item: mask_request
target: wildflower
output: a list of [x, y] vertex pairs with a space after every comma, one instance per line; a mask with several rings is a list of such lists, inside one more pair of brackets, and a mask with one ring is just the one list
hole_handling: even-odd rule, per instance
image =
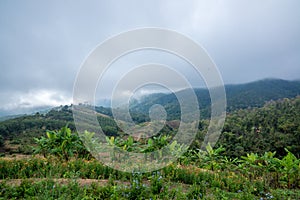
[[269, 192], [265, 194], [266, 198], [269, 199], [273, 199], [274, 198]]

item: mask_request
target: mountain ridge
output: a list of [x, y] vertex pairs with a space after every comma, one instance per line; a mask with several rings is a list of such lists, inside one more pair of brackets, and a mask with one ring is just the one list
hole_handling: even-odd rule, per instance
[[[262, 107], [266, 102], [271, 101], [275, 101], [279, 99], [286, 98], [292, 98], [300, 95], [300, 81], [292, 81], [280, 79], [264, 79], [253, 82], [241, 84], [233, 84], [225, 85], [226, 96], [227, 100], [227, 111], [229, 112], [240, 109]], [[163, 96], [159, 96], [158, 98], [151, 98], [156, 95], [154, 94], [149, 95], [148, 98], [144, 97], [144, 101], [131, 105], [131, 111], [138, 112], [143, 114], [147, 114], [152, 105], [157, 104], [164, 106], [167, 112], [170, 117], [169, 120], [176, 119], [180, 119], [180, 108], [179, 103], [176, 98], [176, 94], [171, 93]], [[211, 103], [209, 94], [209, 90], [205, 88], [194, 88], [195, 93], [198, 99], [201, 117], [202, 116], [207, 119], [210, 115], [210, 105]], [[177, 94], [189, 89], [186, 89], [176, 92]]]
[[[287, 80], [272, 78], [267, 78], [261, 80], [239, 84], [225, 84], [225, 88], [227, 100], [227, 111], [229, 112], [240, 109], [258, 107], [262, 107], [266, 102], [286, 98], [293, 98], [300, 94], [300, 80]], [[164, 106], [170, 116], [169, 120], [180, 118], [180, 107], [175, 94], [184, 92], [188, 89], [178, 90], [176, 93], [162, 93], [160, 92], [142, 96], [139, 100], [135, 99], [132, 99], [130, 105], [130, 110], [132, 114], [138, 118], [137, 121], [143, 121], [148, 120], [149, 110], [153, 104], [158, 104]], [[210, 106], [211, 102], [208, 89], [206, 88], [193, 88], [197, 96], [200, 109], [200, 115], [207, 119], [210, 115]], [[37, 112], [41, 113], [45, 113], [45, 109], [29, 113], [22, 113], [15, 115], [5, 115], [0, 117], [0, 121], [3, 121], [7, 119], [12, 119], [24, 115], [32, 115]], [[96, 111], [106, 115], [112, 116], [111, 108], [96, 105]], [[53, 109], [58, 107], [48, 108], [47, 112]]]

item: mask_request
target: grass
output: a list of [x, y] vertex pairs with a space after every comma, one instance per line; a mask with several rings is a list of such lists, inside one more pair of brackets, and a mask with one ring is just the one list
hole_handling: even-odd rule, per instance
[[[217, 170], [213, 171], [200, 168], [196, 164], [181, 165], [177, 163], [172, 164], [158, 171], [150, 173], [140, 173], [136, 172], [128, 173], [117, 171], [103, 165], [96, 160], [73, 159], [67, 162], [62, 162], [58, 159], [54, 157], [47, 159], [40, 157], [24, 157], [18, 156], [14, 158], [0, 158], [0, 199], [252, 199], [300, 199], [300, 189], [288, 189], [285, 183], [278, 187], [273, 186], [261, 176], [250, 180], [249, 176], [240, 172], [235, 169]], [[280, 181], [284, 182], [285, 178]]]

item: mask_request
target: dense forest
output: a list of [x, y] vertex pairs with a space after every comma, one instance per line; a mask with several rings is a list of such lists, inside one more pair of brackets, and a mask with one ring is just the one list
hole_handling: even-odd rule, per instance
[[264, 151], [269, 151], [273, 152], [276, 151], [278, 156], [281, 156], [285, 154], [285, 147], [300, 157], [300, 98], [299, 96], [293, 99], [284, 99], [275, 101], [271, 101], [265, 104], [263, 108], [245, 109], [238, 110], [228, 114], [226, 120], [221, 137], [219, 141], [219, 145], [223, 145], [226, 149], [226, 154], [232, 156], [236, 156], [250, 152], [262, 153]]

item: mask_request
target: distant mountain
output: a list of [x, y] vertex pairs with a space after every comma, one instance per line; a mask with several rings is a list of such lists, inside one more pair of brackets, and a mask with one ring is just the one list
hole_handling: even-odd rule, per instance
[[53, 107], [54, 106], [36, 106], [38, 107], [23, 108], [5, 109], [1, 109], [0, 107], [0, 121], [3, 121], [7, 119], [11, 119], [24, 115], [32, 115], [38, 112], [41, 113], [46, 113], [50, 111]]
[[0, 122], [3, 121], [10, 120], [8, 119], [13, 119], [18, 117], [25, 116], [22, 114], [20, 115], [14, 115], [0, 116]]
[[[294, 81], [290, 81], [278, 79], [265, 79], [257, 81], [243, 84], [225, 85], [227, 101], [227, 111], [229, 112], [234, 111], [239, 109], [261, 107], [267, 102], [273, 100], [275, 101], [284, 98], [293, 98], [300, 94], [300, 80]], [[132, 99], [130, 106], [130, 112], [132, 117], [135, 122], [143, 122], [149, 120], [149, 109], [155, 104], [163, 105], [166, 110], [168, 115], [168, 120], [180, 119], [181, 113], [179, 104], [176, 97], [176, 94], [184, 95], [189, 90], [182, 90], [175, 93], [155, 93], [143, 96], [138, 99]], [[201, 119], [210, 117], [210, 110], [211, 100], [209, 95], [209, 91], [205, 88], [195, 88], [194, 90], [199, 102], [200, 112]], [[0, 110], [0, 121], [4, 121], [8, 119], [11, 119], [25, 115], [32, 115], [38, 112], [40, 114], [45, 114], [54, 109], [60, 109], [65, 106], [60, 106], [54, 108], [46, 107], [36, 108], [33, 110], [25, 112], [19, 111], [20, 114], [10, 114]], [[98, 106], [94, 109], [99, 113], [112, 117], [112, 112], [110, 108], [102, 106]], [[185, 95], [187, 99], [189, 95]], [[104, 100], [108, 102], [110, 100]]]
[[[227, 102], [227, 111], [232, 111], [240, 109], [262, 107], [267, 102], [272, 100], [276, 100], [284, 98], [291, 98], [295, 97], [300, 94], [300, 81], [290, 81], [278, 79], [265, 79], [263, 80], [257, 81], [244, 84], [230, 85], [225, 85], [226, 94]], [[180, 119], [180, 108], [179, 103], [176, 97], [176, 94], [183, 93], [188, 90], [182, 90], [174, 94], [175, 93], [167, 94], [153, 94], [143, 97], [138, 103], [136, 102], [131, 105], [131, 111], [137, 113], [147, 114], [152, 105], [157, 104], [162, 105], [166, 109], [168, 116], [168, 120], [176, 119]], [[200, 112], [202, 118], [206, 118], [210, 116], [210, 109], [211, 103], [208, 89], [198, 88], [194, 90], [199, 102]]]
[[46, 114], [48, 112], [52, 109], [54, 109], [53, 107], [47, 106], [44, 106], [40, 107], [36, 107], [29, 109], [10, 110], [0, 110], [0, 122], [3, 121], [10, 119], [18, 118], [19, 117], [29, 115], [33, 115], [37, 113], [42, 114]]
[[235, 85], [226, 85], [227, 105], [228, 111], [251, 107], [261, 107], [267, 102], [272, 100], [276, 100], [284, 98], [292, 98], [300, 95], [300, 81], [290, 81], [278, 79], [265, 79], [262, 80], [245, 84]]

